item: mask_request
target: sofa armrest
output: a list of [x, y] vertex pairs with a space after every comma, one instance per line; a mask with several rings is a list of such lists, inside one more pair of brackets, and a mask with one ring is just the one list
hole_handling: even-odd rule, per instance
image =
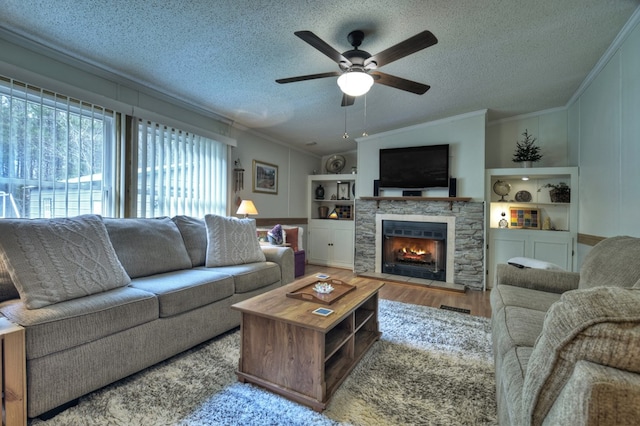
[[511, 265], [503, 264], [498, 264], [496, 272], [496, 285], [510, 285], [542, 291], [557, 293], [563, 293], [567, 291], [577, 289], [580, 278], [579, 273], [573, 272], [527, 268], [519, 268]]
[[541, 425], [572, 375], [578, 362], [585, 361], [633, 373], [640, 373], [640, 359], [637, 355], [640, 351], [640, 289], [601, 286], [589, 289], [570, 291], [563, 294], [558, 302], [554, 303], [546, 314], [542, 331], [533, 349], [527, 367], [522, 393], [523, 424]]
[[578, 361], [569, 380], [554, 403], [545, 419], [545, 424], [568, 425], [602, 425], [606, 424], [625, 425], [636, 424], [640, 418], [640, 374], [626, 371], [586, 361]]
[[276, 263], [280, 266], [281, 272], [281, 277], [282, 285], [286, 285], [294, 280], [295, 270], [294, 252], [290, 247], [272, 246], [262, 245], [261, 248], [265, 255], [267, 261]]

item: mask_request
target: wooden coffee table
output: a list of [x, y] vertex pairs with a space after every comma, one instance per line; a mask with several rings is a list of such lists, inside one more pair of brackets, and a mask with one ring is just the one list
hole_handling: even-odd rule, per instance
[[[319, 412], [325, 409], [332, 395], [367, 351], [381, 336], [378, 321], [378, 291], [384, 284], [374, 280], [358, 284], [355, 289], [329, 305], [289, 297], [285, 295], [318, 280], [316, 278], [306, 278], [231, 306], [242, 313], [241, 330], [241, 351], [237, 375], [240, 382], [250, 382], [310, 407]], [[325, 318], [311, 312], [321, 306], [335, 311]]]

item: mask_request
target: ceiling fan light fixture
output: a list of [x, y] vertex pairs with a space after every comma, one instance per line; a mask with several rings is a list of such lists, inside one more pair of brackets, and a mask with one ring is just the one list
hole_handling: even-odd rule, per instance
[[366, 94], [370, 89], [374, 82], [373, 77], [365, 72], [360, 70], [345, 71], [338, 79], [337, 83], [344, 94], [355, 97]]

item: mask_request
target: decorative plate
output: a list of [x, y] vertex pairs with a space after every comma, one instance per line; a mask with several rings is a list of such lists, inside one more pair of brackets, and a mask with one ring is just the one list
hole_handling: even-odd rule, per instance
[[528, 191], [522, 190], [523, 191], [518, 191], [515, 195], [515, 200], [518, 202], [529, 202], [533, 199], [531, 195]]
[[344, 156], [340, 155], [332, 155], [326, 162], [325, 167], [328, 173], [340, 173], [345, 166], [346, 160]]

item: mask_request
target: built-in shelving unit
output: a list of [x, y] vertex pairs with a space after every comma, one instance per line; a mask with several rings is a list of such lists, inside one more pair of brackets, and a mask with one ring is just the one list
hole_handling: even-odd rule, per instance
[[[488, 243], [487, 264], [488, 274], [487, 285], [492, 286], [495, 279], [494, 272], [498, 263], [504, 263], [512, 257], [529, 257], [554, 263], [570, 271], [577, 270], [577, 258], [575, 254], [577, 237], [578, 167], [547, 167], [545, 168], [511, 168], [486, 170], [486, 186]], [[550, 189], [544, 186], [548, 184], [556, 184], [565, 183], [571, 188], [571, 197], [569, 203], [551, 202]], [[534, 212], [536, 221], [516, 224], [516, 220], [511, 217], [512, 210], [523, 212], [525, 216]], [[506, 195], [502, 196], [493, 191], [497, 181], [507, 184], [510, 189]]]
[[[325, 174], [308, 176], [308, 192], [310, 199], [308, 203], [308, 241], [306, 257], [309, 263], [320, 265], [347, 268], [353, 268], [354, 251], [355, 185], [356, 174]], [[316, 189], [321, 185], [324, 190], [324, 197], [320, 199], [316, 197]]]

